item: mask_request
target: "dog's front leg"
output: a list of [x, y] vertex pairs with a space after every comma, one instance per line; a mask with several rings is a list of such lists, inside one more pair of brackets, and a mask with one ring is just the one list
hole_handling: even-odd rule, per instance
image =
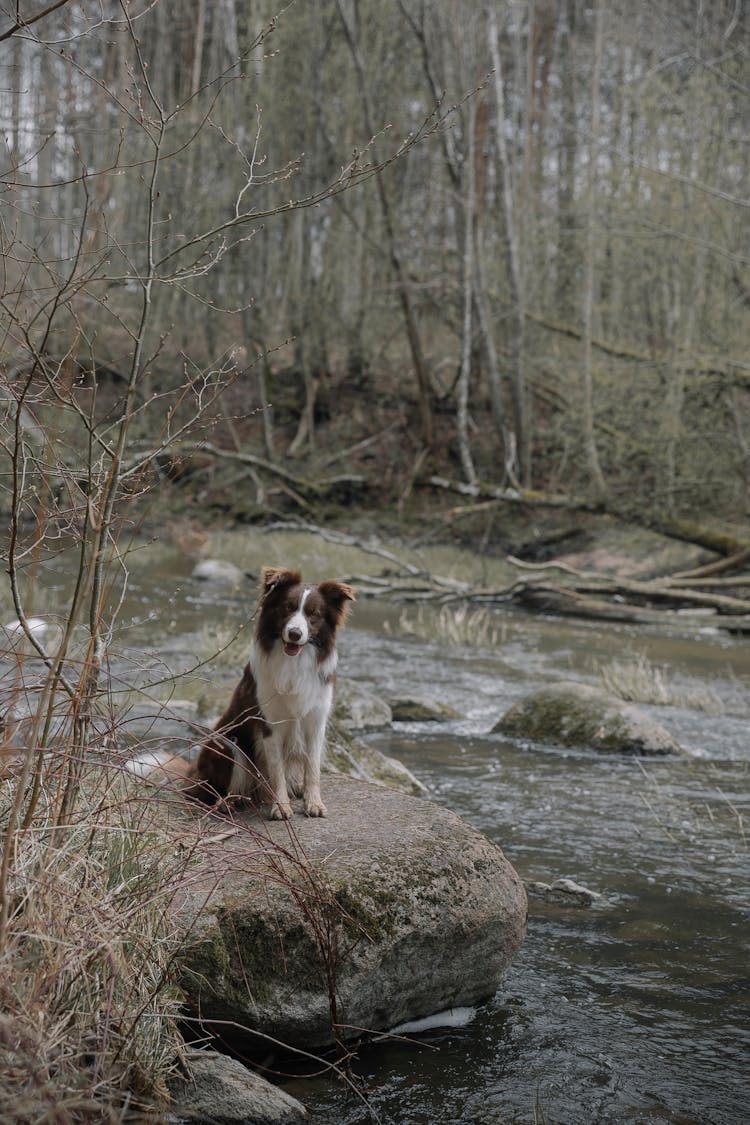
[[290, 819], [292, 815], [292, 809], [287, 789], [285, 772], [283, 747], [276, 735], [264, 739], [265, 776], [270, 790], [271, 802], [270, 819], [283, 820]]
[[304, 758], [304, 778], [303, 793], [304, 813], [310, 817], [324, 817], [328, 814], [321, 795], [320, 786], [321, 765], [324, 748], [325, 730], [325, 716], [320, 717], [314, 716], [306, 725], [306, 752]]

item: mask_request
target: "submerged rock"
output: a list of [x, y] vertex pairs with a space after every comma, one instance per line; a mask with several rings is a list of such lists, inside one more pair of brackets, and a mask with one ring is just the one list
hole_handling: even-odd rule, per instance
[[244, 1066], [239, 1061], [210, 1050], [191, 1050], [186, 1054], [190, 1075], [177, 1077], [170, 1082], [171, 1110], [170, 1119], [203, 1125], [288, 1125], [309, 1120], [307, 1111], [301, 1103]]
[[536, 691], [514, 704], [492, 728], [493, 733], [500, 733], [548, 744], [587, 748], [605, 752], [647, 755], [679, 754], [685, 752], [669, 731], [636, 707], [592, 686], [573, 682], [561, 682]]
[[216, 559], [205, 559], [197, 563], [192, 572], [192, 577], [198, 580], [233, 585], [239, 585], [247, 580], [247, 575], [236, 565], [226, 560]]
[[559, 878], [550, 884], [538, 881], [524, 881], [525, 888], [530, 899], [538, 899], [551, 904], [578, 907], [590, 907], [593, 903], [602, 901], [602, 895], [568, 878]]
[[432, 700], [412, 698], [403, 698], [392, 700], [390, 704], [393, 721], [416, 722], [443, 722], [461, 717], [459, 713], [446, 704]]
[[215, 845], [201, 848], [199, 864], [185, 884], [181, 915], [189, 933], [182, 957], [181, 983], [193, 1015], [207, 1021], [230, 1021], [233, 1037], [243, 1028], [242, 1050], [263, 1053], [272, 1046], [265, 1036], [285, 1045], [316, 1051], [334, 1043], [333, 1019], [341, 1038], [351, 1039], [451, 1008], [469, 1006], [494, 994], [524, 936], [527, 904], [523, 884], [498, 847], [452, 813], [429, 802], [369, 784], [334, 776], [325, 779], [324, 796], [329, 814], [326, 820], [295, 817], [289, 824], [261, 821], [249, 814], [238, 816], [228, 839], [218, 834]]

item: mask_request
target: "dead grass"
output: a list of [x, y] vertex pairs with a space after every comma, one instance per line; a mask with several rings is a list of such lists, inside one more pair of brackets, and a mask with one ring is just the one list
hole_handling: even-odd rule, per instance
[[436, 641], [453, 646], [469, 646], [483, 648], [497, 648], [506, 641], [507, 626], [486, 608], [472, 608], [464, 604], [452, 606], [443, 606], [439, 608], [420, 606], [415, 610], [411, 609], [403, 610], [397, 626], [402, 634], [429, 641]]
[[[172, 963], [181, 935], [175, 931], [168, 908], [192, 861], [156, 825], [151, 803], [134, 799], [122, 777], [107, 774], [99, 764], [95, 777], [86, 777], [69, 822], [51, 834], [43, 800], [35, 820], [16, 839], [6, 887], [9, 909], [0, 955], [0, 1121], [138, 1121], [167, 1101], [167, 1078], [180, 1055], [181, 1041], [175, 1022], [181, 1000], [172, 982]], [[0, 823], [5, 826], [16, 781], [7, 778], [0, 782]]]
[[608, 692], [626, 701], [646, 704], [678, 707], [718, 715], [724, 711], [722, 700], [710, 687], [703, 685], [680, 686], [668, 681], [666, 670], [652, 664], [643, 653], [628, 656], [621, 660], [616, 659], [598, 667], [598, 673], [603, 685]]

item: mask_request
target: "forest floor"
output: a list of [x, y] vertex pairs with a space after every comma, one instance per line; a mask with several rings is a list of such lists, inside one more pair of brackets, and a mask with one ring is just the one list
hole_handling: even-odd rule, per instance
[[427, 456], [406, 419], [380, 406], [366, 427], [361, 418], [331, 419], [318, 429], [314, 448], [295, 455], [288, 453], [294, 430], [276, 431], [273, 451], [262, 452], [262, 442], [234, 432], [232, 442], [217, 432], [215, 441], [187, 443], [159, 459], [159, 475], [135, 501], [130, 515], [151, 533], [168, 523], [195, 523], [203, 527], [256, 526], [290, 519], [331, 528], [354, 535], [401, 542], [407, 549], [443, 542], [495, 556], [509, 555], [537, 564], [563, 555], [590, 556], [600, 541], [629, 539], [632, 556], [639, 561], [654, 548], [653, 532], [690, 548], [674, 550], [652, 569], [655, 574], [686, 568], [688, 560], [732, 556], [750, 547], [750, 521], [741, 513], [723, 513], [718, 506], [702, 511], [687, 501], [678, 512], [663, 513], [649, 506], [621, 480], [604, 503], [593, 503], [576, 491], [575, 481], [560, 480], [542, 467], [536, 488], [520, 489], [506, 479], [501, 465], [492, 466], [485, 450], [474, 487], [465, 485], [450, 426], [439, 419], [437, 448]]
[[750, 525], [741, 513], [731, 519], [718, 508], [703, 512], [688, 504], [679, 512], [660, 512], [642, 501], [651, 494], [646, 480], [636, 493], [624, 474], [605, 503], [593, 504], [576, 491], [575, 479], [562, 479], [550, 470], [552, 459], [539, 458], [540, 488], [521, 489], [506, 477], [487, 425], [476, 428], [477, 484], [464, 484], [451, 413], [435, 410], [436, 444], [428, 457], [419, 440], [415, 406], [398, 393], [379, 399], [344, 381], [334, 402], [319, 398], [313, 442], [299, 432], [300, 404], [274, 394], [273, 424], [264, 429], [256, 413], [231, 421], [219, 414], [200, 440], [186, 440], [155, 456], [126, 517], [131, 526], [145, 534], [170, 537], [188, 553], [200, 554], [211, 530], [281, 526], [349, 539], [350, 545], [376, 542], [393, 552], [393, 561], [376, 565], [381, 592], [403, 598], [448, 599], [453, 595], [423, 569], [429, 547], [449, 545], [467, 550], [475, 557], [509, 560], [511, 573], [502, 589], [485, 590], [472, 581], [454, 595], [477, 601], [512, 600], [539, 611], [646, 623], [674, 614], [715, 615], [720, 627], [750, 633]]

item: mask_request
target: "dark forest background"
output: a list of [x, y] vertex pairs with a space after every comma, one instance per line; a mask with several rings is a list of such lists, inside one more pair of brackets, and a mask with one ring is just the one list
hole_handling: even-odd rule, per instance
[[[750, 251], [748, 10], [735, 0], [682, 2], [381, 0], [219, 0], [37, 4], [3, 2], [0, 13], [0, 105], [4, 124], [1, 208], [0, 347], [8, 427], [19, 421], [31, 437], [55, 427], [54, 473], [103, 442], [112, 419], [128, 412], [132, 456], [174, 478], [203, 472], [226, 456], [250, 456], [256, 501], [281, 482], [288, 505], [307, 484], [335, 475], [341, 501], [390, 502], [434, 476], [479, 486], [569, 495], [630, 510], [746, 519], [750, 494]], [[205, 487], [207, 502], [221, 503], [221, 488]]]

